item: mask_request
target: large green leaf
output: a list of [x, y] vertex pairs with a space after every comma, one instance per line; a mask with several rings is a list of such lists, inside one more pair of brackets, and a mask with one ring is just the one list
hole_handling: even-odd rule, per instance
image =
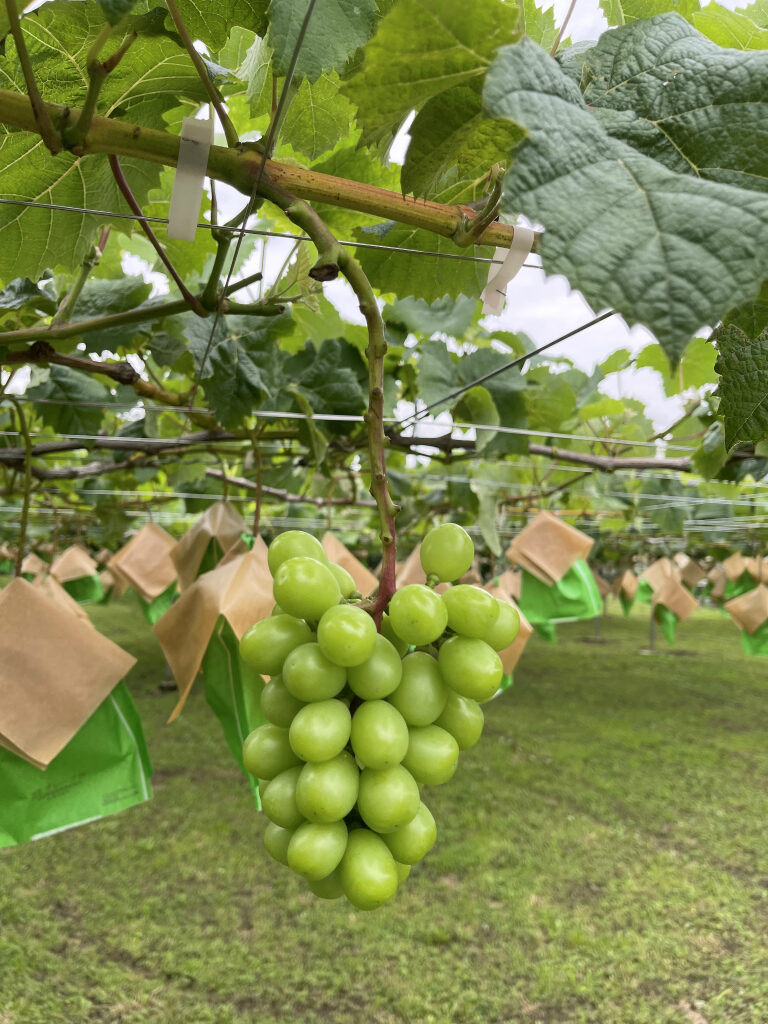
[[687, 18], [700, 8], [699, 0], [600, 0], [600, 5], [610, 26], [620, 26], [644, 19], [648, 19], [662, 13], [671, 12], [676, 12]]
[[723, 418], [725, 429], [725, 446], [728, 451], [738, 442], [759, 442], [768, 438], [768, 330], [764, 330], [760, 336], [752, 340], [737, 327], [727, 323], [716, 330], [713, 337], [717, 344], [718, 354], [715, 370], [721, 375], [719, 390], [720, 400], [719, 411]]
[[702, 325], [716, 323], [731, 306], [753, 299], [768, 271], [768, 199], [759, 193], [675, 172], [610, 135], [588, 109], [576, 85], [540, 48], [526, 39], [502, 50], [486, 79], [485, 100], [490, 112], [524, 126], [530, 135], [515, 151], [515, 160], [505, 180], [504, 208], [522, 212], [547, 228], [540, 245], [544, 268], [551, 272], [564, 273], [596, 310], [610, 306], [621, 312], [629, 324], [643, 323], [654, 333], [673, 362], [678, 359], [689, 339]]
[[400, 0], [382, 21], [377, 33], [365, 48], [362, 70], [350, 78], [343, 89], [358, 108], [358, 122], [363, 130], [362, 141], [366, 144], [390, 139], [412, 109], [418, 109], [430, 98], [452, 87], [467, 84], [484, 74], [498, 47], [518, 38], [518, 10], [514, 4], [490, 0]]
[[699, 11], [693, 12], [689, 19], [697, 30], [721, 46], [742, 50], [763, 49], [768, 48], [768, 28], [759, 26], [749, 17], [750, 9], [743, 11], [732, 11], [716, 3], [710, 3]]
[[751, 339], [757, 338], [768, 325], [768, 281], [765, 281], [755, 301], [747, 303], [730, 310], [724, 318], [724, 322], [733, 324], [741, 330]]
[[[317, 0], [298, 54], [295, 73], [314, 82], [324, 71], [342, 70], [353, 53], [365, 44], [375, 29], [378, 18], [377, 0]], [[273, 61], [276, 73], [281, 77], [287, 74], [298, 40], [299, 33], [310, 0], [271, 0], [269, 8], [269, 41], [274, 52]]]
[[590, 80], [583, 96], [588, 106], [620, 115], [606, 122], [607, 131], [675, 171], [751, 189], [768, 192], [768, 147], [765, 143], [764, 127], [768, 121], [768, 54], [726, 50], [707, 39], [676, 14], [666, 14], [605, 33], [596, 46], [586, 53], [585, 70]]
[[[529, 38], [538, 43], [549, 53], [557, 36], [558, 30], [554, 15], [554, 6], [550, 6], [544, 9], [536, 4], [534, 0], [518, 0], [518, 6], [520, 13], [520, 30]], [[567, 40], [562, 40], [560, 45], [564, 47], [570, 44]]]
[[672, 396], [689, 389], [698, 389], [707, 385], [716, 383], [717, 377], [715, 370], [716, 350], [710, 342], [702, 338], [694, 338], [686, 348], [677, 367], [673, 370], [660, 346], [653, 344], [646, 347], [638, 355], [636, 361], [637, 369], [650, 368], [658, 372], [662, 378], [665, 394]]
[[[40, 399], [48, 400], [39, 404], [37, 410], [45, 424], [60, 433], [91, 436], [96, 434], [101, 424], [105, 409], [111, 400], [110, 392], [102, 383], [87, 374], [63, 366], [51, 365], [49, 378], [43, 383], [28, 390], [26, 395], [34, 402]], [[93, 403], [83, 405], [77, 403]]]
[[478, 299], [460, 296], [454, 300], [445, 298], [437, 300], [430, 305], [422, 299], [403, 298], [384, 308], [383, 315], [385, 320], [390, 327], [395, 325], [408, 332], [429, 336], [439, 332], [459, 339], [473, 321], [477, 312]]
[[477, 78], [464, 85], [455, 86], [430, 98], [419, 112], [409, 130], [411, 138], [401, 173], [402, 192], [422, 196], [431, 195], [449, 171], [455, 167], [461, 179], [473, 179], [487, 174], [495, 163], [507, 160], [509, 152], [523, 137], [523, 132], [517, 126], [485, 116], [482, 105], [482, 80]]
[[235, 26], [241, 26], [252, 30], [261, 35], [265, 33], [267, 25], [266, 12], [269, 0], [176, 0], [179, 11], [186, 26], [193, 38], [201, 40], [213, 51], [218, 50], [225, 42], [231, 29]]

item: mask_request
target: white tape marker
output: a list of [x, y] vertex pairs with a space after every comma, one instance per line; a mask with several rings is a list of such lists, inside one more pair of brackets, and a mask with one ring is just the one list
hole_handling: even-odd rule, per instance
[[515, 225], [512, 243], [509, 249], [497, 248], [494, 257], [495, 261], [503, 261], [500, 266], [495, 262], [490, 265], [488, 280], [481, 296], [483, 303], [482, 314], [500, 315], [503, 310], [506, 297], [506, 287], [520, 269], [531, 251], [536, 233], [530, 228], [520, 225]]
[[169, 209], [168, 237], [193, 242], [200, 213], [203, 186], [210, 148], [213, 142], [213, 119], [203, 120], [189, 117], [183, 119], [178, 161]]

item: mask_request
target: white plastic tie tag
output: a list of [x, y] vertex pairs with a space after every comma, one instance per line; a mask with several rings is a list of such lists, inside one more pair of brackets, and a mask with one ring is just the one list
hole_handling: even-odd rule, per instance
[[521, 225], [515, 225], [512, 243], [509, 249], [497, 248], [494, 255], [494, 262], [490, 265], [488, 280], [481, 296], [483, 303], [482, 314], [501, 315], [506, 299], [506, 287], [519, 271], [532, 249], [535, 233], [532, 229]]
[[177, 167], [171, 196], [167, 234], [169, 238], [190, 241], [194, 240], [201, 207], [203, 186], [214, 129], [213, 120], [189, 117], [183, 119]]

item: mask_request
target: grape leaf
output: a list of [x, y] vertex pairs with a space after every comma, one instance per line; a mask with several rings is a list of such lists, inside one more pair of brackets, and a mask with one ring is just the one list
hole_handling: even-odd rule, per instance
[[675, 172], [610, 135], [589, 112], [577, 87], [539, 47], [525, 39], [502, 50], [486, 78], [485, 101], [490, 112], [524, 126], [530, 136], [515, 149], [515, 160], [505, 179], [504, 209], [521, 212], [547, 227], [539, 247], [546, 271], [564, 273], [595, 309], [614, 307], [630, 324], [643, 323], [655, 334], [673, 363], [678, 359], [692, 335], [704, 324], [716, 323], [729, 307], [753, 299], [768, 271], [768, 199], [760, 193]]
[[590, 80], [583, 96], [588, 106], [627, 115], [607, 128], [612, 136], [619, 137], [672, 170], [759, 191], [768, 191], [768, 147], [761, 127], [768, 123], [768, 54], [724, 50], [700, 34], [676, 14], [666, 14], [605, 33], [585, 57], [585, 68]]
[[[377, 0], [316, 0], [296, 63], [296, 75], [315, 81], [323, 72], [343, 69], [351, 55], [366, 43], [375, 29], [378, 18]], [[281, 76], [287, 75], [297, 45], [299, 32], [307, 10], [309, 0], [271, 0], [269, 8], [269, 42], [273, 50], [273, 63], [276, 73]]]
[[759, 442], [768, 438], [768, 329], [753, 341], [737, 327], [731, 324], [724, 324], [714, 332], [713, 337], [717, 344], [718, 352], [715, 368], [721, 379], [718, 393], [720, 397], [719, 413], [723, 417], [725, 432], [725, 446], [728, 451], [738, 442]]
[[750, 9], [732, 11], [716, 3], [710, 3], [699, 11], [695, 11], [690, 15], [689, 19], [696, 29], [714, 42], [723, 47], [745, 50], [768, 49], [768, 28], [759, 26], [749, 17]]
[[266, 15], [268, 0], [176, 0], [180, 14], [192, 38], [202, 40], [212, 52], [224, 45], [233, 26], [242, 26], [262, 35], [266, 32], [267, 24]]
[[[101, 382], [86, 374], [63, 366], [51, 365], [49, 379], [38, 386], [27, 389], [27, 397], [34, 402], [40, 399], [46, 399], [36, 409], [45, 424], [57, 432], [88, 436], [95, 435], [99, 429], [106, 406], [111, 402], [111, 393]], [[73, 403], [95, 403], [89, 406]]]
[[685, 350], [677, 367], [671, 371], [669, 362], [660, 346], [653, 344], [645, 347], [637, 356], [636, 365], [638, 369], [651, 368], [661, 375], [666, 396], [672, 396], [689, 389], [697, 389], [709, 384], [716, 384], [717, 377], [715, 370], [716, 350], [708, 340], [701, 338], [694, 338]]
[[110, 25], [117, 25], [131, 10], [135, 5], [138, 0], [97, 0], [103, 12], [105, 18]]
[[485, 117], [482, 105], [482, 80], [474, 79], [470, 83], [446, 90], [429, 99], [417, 115], [409, 130], [411, 138], [401, 173], [401, 191], [421, 197], [432, 195], [448, 171], [455, 167], [461, 179], [473, 179], [488, 173], [495, 163], [507, 160], [509, 152], [523, 137], [524, 133], [517, 126]]
[[0, 291], [0, 311], [16, 311], [27, 307], [47, 313], [54, 313], [58, 305], [52, 297], [45, 292], [34, 282], [27, 278], [17, 278], [10, 281], [7, 286]]
[[344, 93], [358, 106], [358, 122], [362, 128], [361, 142], [366, 145], [391, 138], [412, 109], [419, 109], [427, 100], [449, 88], [467, 83], [484, 74], [498, 47], [519, 37], [518, 9], [513, 3], [501, 4], [496, 0], [474, 0], [470, 5], [464, 0], [400, 0], [381, 22], [378, 32], [365, 48], [362, 70], [350, 77], [343, 87]]
[[[540, 8], [533, 0], [518, 0], [518, 7], [520, 14], [520, 29], [527, 37], [540, 44], [548, 53], [551, 49], [557, 36], [558, 30], [554, 15], [554, 6], [550, 6], [545, 9]], [[570, 46], [569, 40], [561, 40], [561, 47]]]
[[621, 26], [632, 23], [638, 20], [648, 19], [662, 13], [671, 12], [676, 12], [688, 19], [700, 7], [699, 0], [600, 0], [600, 6], [610, 26]]
[[724, 441], [724, 430], [723, 423], [717, 420], [707, 430], [699, 446], [693, 454], [691, 459], [694, 469], [707, 478], [713, 478], [720, 472], [727, 459], [727, 453]]
[[731, 323], [742, 330], [749, 338], [754, 339], [768, 326], [768, 281], [765, 281], [756, 300], [742, 305], [729, 311], [724, 318], [724, 323]]
[[429, 336], [439, 332], [456, 338], [461, 337], [473, 321], [478, 310], [478, 299], [460, 296], [454, 300], [446, 298], [438, 299], [430, 305], [422, 299], [405, 298], [383, 308], [383, 315], [387, 325], [398, 325], [407, 332]]

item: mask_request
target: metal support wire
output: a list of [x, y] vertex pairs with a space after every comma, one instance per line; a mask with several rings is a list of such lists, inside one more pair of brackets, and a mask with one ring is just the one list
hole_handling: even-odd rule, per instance
[[[383, 250], [388, 252], [491, 265], [501, 265], [504, 261], [493, 257], [484, 257], [402, 247], [389, 246], [378, 243], [371, 243], [354, 240], [338, 240], [339, 244], [347, 247], [374, 250]], [[101, 209], [5, 198], [0, 198], [0, 204], [90, 215], [114, 219], [121, 219], [135, 221], [139, 219], [134, 213], [115, 212]], [[196, 228], [211, 231], [237, 233], [262, 237], [287, 239], [294, 242], [311, 241], [309, 236], [251, 228], [216, 225], [206, 222], [198, 222]], [[168, 225], [168, 218], [144, 216], [140, 219], [152, 224]], [[543, 270], [542, 265], [525, 263], [523, 268]]]

